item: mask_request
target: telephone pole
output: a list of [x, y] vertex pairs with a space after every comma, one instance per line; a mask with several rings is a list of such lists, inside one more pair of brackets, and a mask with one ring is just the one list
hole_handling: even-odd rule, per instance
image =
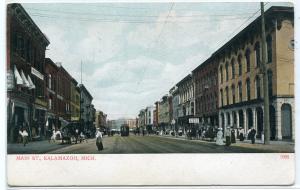
[[266, 42], [265, 27], [264, 8], [264, 4], [265, 3], [261, 2], [261, 20], [262, 28], [261, 26], [262, 50], [262, 60], [261, 69], [263, 76], [263, 81], [264, 101], [264, 144], [270, 144], [270, 130], [269, 111], [269, 98], [268, 83], [267, 64], [267, 53], [266, 46], [267, 48]]

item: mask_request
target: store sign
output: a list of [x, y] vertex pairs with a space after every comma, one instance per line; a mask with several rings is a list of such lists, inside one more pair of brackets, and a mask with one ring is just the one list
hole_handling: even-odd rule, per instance
[[14, 83], [14, 75], [12, 71], [10, 69], [7, 73], [7, 89], [8, 91], [13, 90], [14, 86], [15, 86]]
[[31, 73], [37, 77], [42, 80], [44, 80], [44, 75], [39, 72], [39, 71], [32, 67], [31, 68]]
[[199, 124], [199, 118], [189, 118], [189, 123], [192, 123]]

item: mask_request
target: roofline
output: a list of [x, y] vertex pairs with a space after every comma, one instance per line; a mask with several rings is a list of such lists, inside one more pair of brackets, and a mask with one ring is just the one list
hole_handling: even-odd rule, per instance
[[[251, 28], [255, 25], [257, 25], [261, 18], [261, 15], [260, 15], [243, 29], [228, 41], [223, 45], [219, 48], [209, 57], [202, 63], [193, 70], [192, 73], [196, 72], [199, 69], [203, 66], [204, 66], [209, 62], [214, 59], [217, 55], [229, 46], [236, 40], [238, 39]], [[265, 11], [265, 17], [273, 16], [272, 15], [272, 13], [277, 12], [284, 12], [289, 11], [287, 12], [293, 13], [294, 11], [294, 7], [278, 6], [273, 6], [271, 7]]]

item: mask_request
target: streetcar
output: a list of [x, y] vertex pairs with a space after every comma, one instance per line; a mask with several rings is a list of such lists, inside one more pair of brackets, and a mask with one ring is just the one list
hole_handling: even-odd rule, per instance
[[129, 126], [126, 124], [121, 125], [121, 129], [120, 127], [121, 132], [121, 136], [129, 136]]

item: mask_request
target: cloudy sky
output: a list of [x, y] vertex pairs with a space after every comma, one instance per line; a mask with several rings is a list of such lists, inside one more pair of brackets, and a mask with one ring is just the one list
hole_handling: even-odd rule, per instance
[[[101, 110], [108, 114], [108, 119], [115, 119], [123, 117], [136, 117], [140, 109], [152, 104], [163, 96], [174, 85], [211, 55], [214, 51], [242, 29], [259, 15], [259, 2], [254, 3], [128, 3], [70, 4], [22, 4], [25, 9], [50, 41], [46, 55], [55, 62], [60, 62], [75, 79], [80, 83], [80, 66], [82, 61], [82, 81], [94, 98], [93, 103], [97, 110]], [[273, 5], [283, 5], [283, 3], [267, 3], [266, 9]]]

